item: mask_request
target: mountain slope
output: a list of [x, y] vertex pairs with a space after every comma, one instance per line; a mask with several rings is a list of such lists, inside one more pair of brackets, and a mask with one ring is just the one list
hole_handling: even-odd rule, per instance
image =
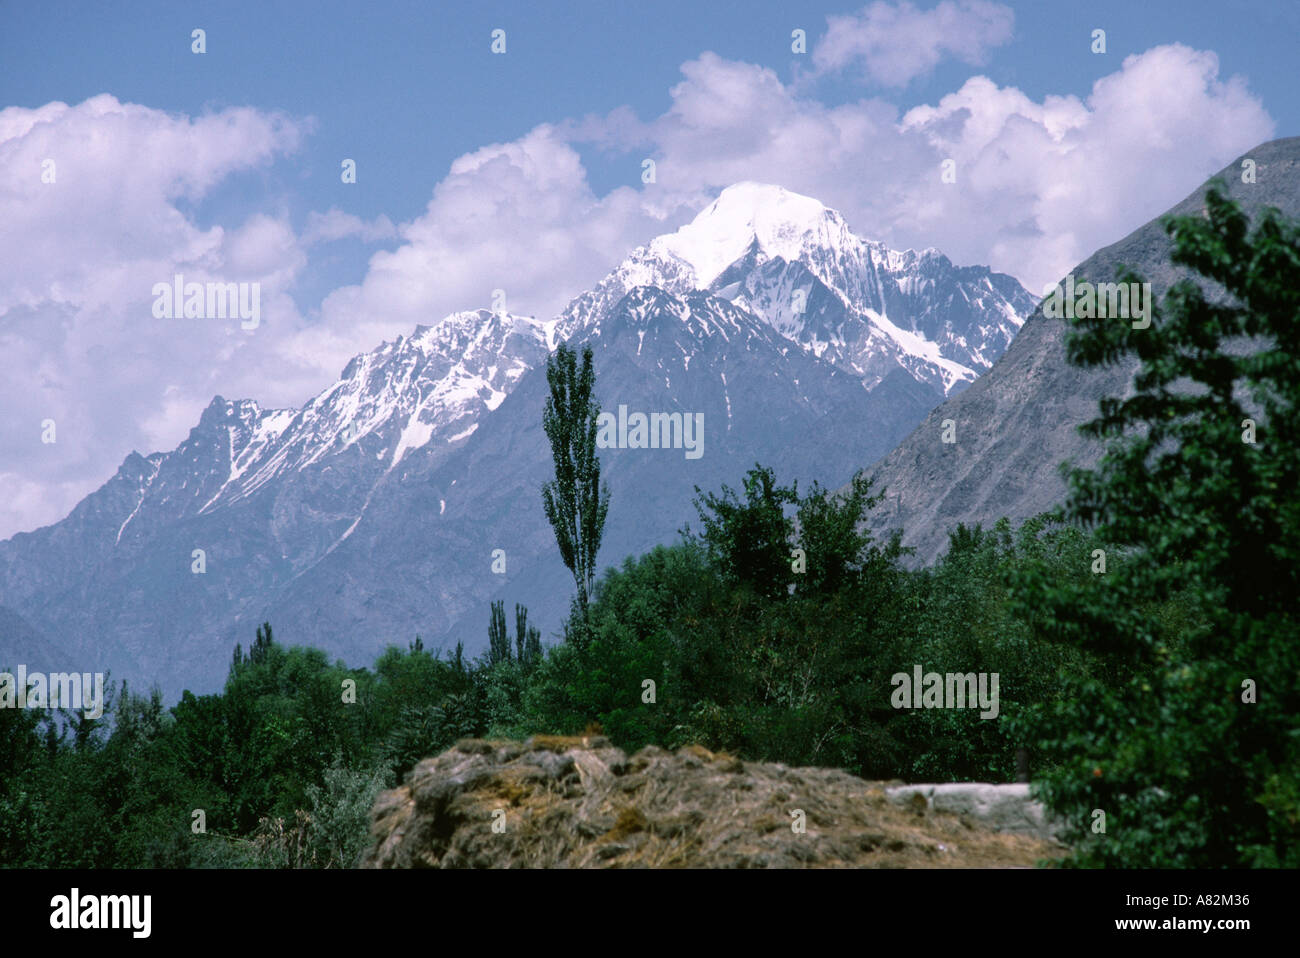
[[[615, 499], [600, 560], [612, 563], [671, 539], [693, 516], [693, 489], [735, 485], [757, 460], [787, 478], [836, 484], [892, 448], [938, 401], [961, 388], [1008, 340], [1029, 297], [1014, 281], [979, 267], [956, 268], [936, 251], [897, 253], [854, 236], [837, 212], [775, 187], [745, 183], [727, 190], [687, 228], [643, 246], [551, 322], [481, 311], [459, 313], [352, 359], [337, 381], [300, 409], [265, 410], [252, 400], [214, 399], [184, 442], [170, 452], [127, 456], [117, 474], [57, 524], [0, 543], [0, 601], [24, 647], [63, 647], [86, 668], [162, 685], [166, 695], [218, 687], [233, 647], [268, 618], [282, 641], [314, 645], [359, 664], [421, 633], [430, 647], [464, 639], [471, 654], [482, 647], [488, 601], [524, 601], [549, 635], [560, 626], [572, 588], [540, 509], [540, 485], [550, 478], [550, 454], [539, 423], [547, 392], [544, 359], [560, 338], [592, 345], [597, 355], [598, 397], [607, 411], [703, 415], [703, 455], [688, 457], [683, 449], [607, 449], [601, 455]], [[491, 571], [494, 548], [508, 556], [504, 575]]]
[[80, 503], [64, 521], [0, 542], [0, 600], [48, 644], [55, 639], [91, 671], [106, 669], [148, 679], [184, 673], [186, 664], [177, 654], [198, 656], [217, 637], [224, 648], [231, 620], [258, 603], [259, 596], [307, 572], [346, 538], [362, 514], [377, 482], [403, 468], [413, 447], [436, 459], [463, 444], [484, 414], [495, 408], [527, 369], [545, 361], [550, 326], [530, 319], [482, 312], [454, 314], [437, 328], [419, 327], [414, 335], [352, 359], [339, 380], [299, 410], [261, 410], [255, 402], [214, 399], [186, 440], [170, 453], [130, 454], [114, 477]]
[[[790, 346], [765, 324], [726, 301], [697, 292], [681, 298], [651, 286], [629, 292], [592, 333], [573, 345], [592, 344], [601, 409], [703, 415], [703, 440], [698, 459], [681, 449], [602, 449], [602, 472], [614, 494], [599, 560], [613, 564], [667, 540], [695, 516], [690, 504], [695, 485], [714, 490], [724, 481], [734, 486], [753, 462], [778, 463], [782, 476], [836, 483], [850, 476], [859, 450], [887, 451], [939, 398], [903, 374], [869, 392], [855, 378]], [[404, 642], [420, 631], [431, 646], [462, 638], [472, 650], [482, 645], [489, 600], [526, 603], [535, 619], [554, 631], [567, 610], [572, 584], [542, 513], [540, 487], [551, 478], [550, 450], [539, 424], [549, 388], [542, 368], [527, 374], [482, 429], [452, 458], [413, 460], [407, 473], [378, 487], [354, 533], [317, 567], [276, 594], [244, 623], [244, 632], [268, 617], [286, 641], [334, 640], [330, 649], [358, 661], [374, 655], [376, 621], [383, 621], [390, 641]], [[491, 572], [495, 549], [506, 552], [505, 575]], [[826, 442], [828, 424], [836, 441]]]
[[[1136, 366], [1131, 360], [1107, 369], [1078, 369], [1067, 364], [1064, 349], [1065, 320], [1046, 318], [1039, 307], [992, 369], [965, 391], [934, 409], [914, 432], [871, 470], [889, 496], [870, 523], [879, 531], [901, 526], [918, 562], [931, 562], [947, 545], [947, 533], [959, 522], [991, 524], [1003, 515], [1020, 521], [1063, 502], [1066, 490], [1057, 465], [1067, 459], [1082, 467], [1096, 464], [1101, 447], [1079, 435], [1076, 428], [1096, 416], [1102, 395], [1127, 396]], [[1300, 137], [1264, 143], [1220, 171], [1230, 194], [1252, 215], [1265, 206], [1276, 206], [1290, 217], [1300, 216]], [[1157, 218], [1088, 258], [1072, 272], [1076, 281], [1111, 282], [1120, 263], [1129, 265], [1150, 282], [1157, 297], [1186, 274], [1169, 262], [1170, 242]], [[1206, 183], [1168, 212], [1174, 216], [1202, 211]], [[1257, 183], [1241, 183], [1241, 159], [1251, 157], [1257, 163]], [[941, 442], [944, 420], [954, 421], [956, 443]]]

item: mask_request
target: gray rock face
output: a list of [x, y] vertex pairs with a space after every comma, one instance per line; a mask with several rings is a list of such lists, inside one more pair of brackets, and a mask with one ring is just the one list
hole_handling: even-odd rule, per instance
[[[960, 522], [991, 524], [1004, 515], [1017, 522], [1062, 503], [1067, 491], [1057, 465], [1069, 459], [1078, 467], [1094, 466], [1101, 448], [1078, 434], [1077, 427], [1096, 417], [1101, 396], [1128, 396], [1136, 366], [1128, 361], [1109, 368], [1084, 370], [1067, 364], [1064, 347], [1065, 320], [1045, 318], [1040, 308], [1027, 320], [1001, 358], [969, 388], [935, 408], [909, 437], [870, 470], [889, 495], [870, 521], [876, 531], [902, 527], [905, 544], [916, 548], [915, 563], [928, 563], [946, 549], [948, 532]], [[1221, 171], [1230, 195], [1252, 214], [1273, 205], [1290, 217], [1300, 216], [1300, 137], [1267, 142], [1244, 155], [1257, 163], [1257, 183], [1241, 183], [1241, 157]], [[1129, 265], [1150, 282], [1158, 297], [1185, 274], [1169, 262], [1170, 241], [1157, 219], [1091, 256], [1073, 271], [1076, 281], [1113, 282], [1118, 265]], [[1203, 210], [1204, 185], [1168, 213], [1185, 216]], [[956, 443], [941, 442], [945, 419], [954, 422]]]
[[[598, 400], [605, 411], [662, 412], [704, 416], [702, 456], [689, 460], [684, 449], [604, 449], [600, 454], [612, 501], [600, 557], [612, 563], [672, 539], [683, 525], [696, 519], [690, 502], [696, 486], [715, 490], [723, 481], [734, 486], [756, 459], [800, 480], [851, 476], [857, 449], [887, 450], [940, 396], [901, 374], [868, 392], [857, 379], [787, 344], [769, 326], [727, 302], [698, 292], [682, 298], [644, 286], [626, 295], [596, 331], [575, 342], [593, 344]], [[539, 419], [549, 390], [543, 368], [528, 374], [455, 455], [436, 458], [417, 450], [402, 470], [376, 489], [354, 532], [310, 571], [273, 596], [265, 612], [285, 640], [322, 644], [353, 662], [373, 658], [373, 631], [380, 622], [395, 643], [420, 631], [429, 645], [463, 638], [471, 652], [481, 646], [489, 600], [522, 601], [549, 634], [563, 619], [573, 587], [540, 508], [540, 486], [552, 477], [550, 453]], [[493, 548], [506, 551], [506, 574], [491, 574]], [[827, 443], [826, 423], [835, 423], [835, 442]]]

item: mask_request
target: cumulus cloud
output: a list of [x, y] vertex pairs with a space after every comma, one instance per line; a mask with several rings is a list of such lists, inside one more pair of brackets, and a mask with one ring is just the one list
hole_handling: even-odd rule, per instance
[[910, 3], [872, 3], [855, 14], [827, 16], [828, 30], [812, 50], [813, 67], [820, 73], [851, 71], [883, 86], [900, 87], [930, 72], [946, 56], [971, 65], [983, 65], [990, 50], [1011, 40], [1015, 13], [1007, 6], [982, 0], [944, 0], [931, 10], [919, 10]]
[[364, 345], [409, 329], [418, 323], [433, 324], [452, 311], [485, 307], [492, 303], [494, 290], [502, 290], [507, 311], [548, 318], [559, 312], [571, 297], [600, 279], [619, 258], [661, 226], [634, 189], [623, 187], [598, 198], [592, 191], [579, 155], [555, 126], [541, 125], [514, 142], [490, 145], [458, 158], [436, 188], [424, 214], [399, 228], [402, 242], [396, 250], [375, 252], [363, 283], [334, 291], [321, 305], [321, 325], [303, 334], [297, 348], [313, 352], [328, 351], [341, 361]]
[[[280, 114], [239, 107], [190, 119], [100, 95], [72, 107], [63, 103], [0, 110], [0, 223], [0, 353], [6, 357], [6, 375], [0, 379], [0, 445], [6, 452], [0, 480], [0, 535], [56, 520], [105, 478], [133, 447], [145, 452], [174, 446], [212, 395], [235, 379], [255, 390], [265, 355], [255, 343], [301, 323], [288, 292], [305, 261], [293, 231], [284, 220], [259, 214], [233, 227], [199, 228], [178, 206], [199, 201], [230, 174], [264, 166], [297, 148], [309, 125]], [[178, 272], [188, 281], [259, 282], [263, 326], [246, 332], [237, 321], [156, 319], [152, 312], [154, 284], [171, 282]], [[56, 442], [41, 443], [44, 421], [54, 420]]]
[[[1172, 44], [1127, 57], [1118, 71], [1098, 79], [1087, 99], [1050, 96], [1037, 103], [1015, 88], [1000, 88], [985, 77], [975, 77], [934, 106], [915, 107], [902, 118], [900, 135], [919, 135], [934, 152], [925, 177], [907, 185], [908, 221], [893, 224], [901, 234], [935, 237], [931, 242], [964, 259], [987, 259], [997, 268], [1017, 275], [1032, 292], [1039, 292], [1091, 253], [1163, 212], [1236, 156], [1274, 135], [1274, 123], [1240, 77], [1220, 80], [1218, 60], [1214, 53]], [[955, 160], [957, 184], [943, 184], [935, 171], [941, 158]]]

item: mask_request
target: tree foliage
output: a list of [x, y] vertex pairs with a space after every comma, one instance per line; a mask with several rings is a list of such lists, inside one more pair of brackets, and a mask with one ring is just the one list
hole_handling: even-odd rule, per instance
[[[1246, 215], [1217, 189], [1210, 189], [1204, 215], [1169, 220], [1174, 262], [1199, 273], [1203, 286], [1186, 279], [1170, 289], [1148, 330], [1101, 318], [1077, 320], [1066, 345], [1071, 362], [1094, 367], [1134, 355], [1139, 362], [1132, 395], [1105, 399], [1086, 432], [1109, 443], [1096, 470], [1074, 470], [1066, 517], [1094, 527], [1099, 540], [1125, 555], [1123, 570], [1060, 583], [1026, 572], [1019, 586], [1022, 614], [1043, 636], [1106, 656], [1121, 669], [1117, 685], [1077, 675], [1062, 698], [1039, 708], [1034, 724], [1061, 764], [1041, 783], [1044, 797], [1073, 826], [1080, 864], [1190, 866], [1300, 865], [1300, 562], [1300, 503], [1295, 494], [1300, 476], [1300, 234], [1271, 211], [1250, 231]], [[1181, 595], [1182, 615], [1151, 616], [1150, 606]], [[1106, 830], [1095, 830], [1096, 811], [1105, 812]]]
[[579, 607], [585, 611], [595, 584], [597, 558], [609, 504], [609, 489], [600, 479], [600, 462], [595, 450], [599, 407], [594, 398], [595, 377], [590, 346], [584, 348], [580, 370], [575, 352], [562, 342], [547, 362], [547, 376], [550, 390], [543, 416], [543, 428], [550, 444], [554, 467], [554, 479], [542, 487], [544, 513], [554, 532], [562, 560], [574, 577]]

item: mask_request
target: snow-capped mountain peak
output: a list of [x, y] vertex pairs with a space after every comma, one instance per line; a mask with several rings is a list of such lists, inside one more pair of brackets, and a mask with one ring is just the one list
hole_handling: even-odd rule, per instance
[[691, 266], [698, 288], [707, 288], [732, 264], [746, 255], [754, 245], [767, 258], [797, 259], [809, 247], [839, 248], [852, 239], [846, 223], [839, 213], [826, 207], [815, 199], [772, 185], [753, 182], [743, 182], [728, 187], [690, 223], [673, 233], [659, 237], [650, 244], [650, 252], [675, 258]]
[[519, 379], [543, 360], [554, 344], [555, 321], [482, 310], [456, 312], [430, 326], [418, 325], [412, 333], [355, 356], [346, 365], [339, 379], [297, 410], [262, 410], [252, 399], [233, 402], [218, 396], [204, 413], [188, 444], [206, 445], [216, 434], [218, 446], [228, 442], [229, 452], [222, 458], [229, 472], [198, 509], [202, 513], [245, 498], [285, 473], [300, 471], [338, 455], [363, 456], [377, 474], [395, 469], [411, 451], [430, 445], [446, 446], [472, 434], [482, 414], [495, 410]]
[[1033, 299], [1014, 278], [978, 266], [957, 267], [936, 248], [898, 251], [855, 235], [842, 215], [814, 199], [768, 183], [742, 182], [726, 188], [688, 224], [637, 249], [595, 287], [571, 301], [559, 319], [560, 338], [596, 331], [622, 297], [639, 286], [654, 286], [678, 297], [705, 290], [757, 316], [797, 346], [857, 377], [870, 390], [897, 368], [945, 395], [972, 382], [1005, 349], [1034, 305]]

